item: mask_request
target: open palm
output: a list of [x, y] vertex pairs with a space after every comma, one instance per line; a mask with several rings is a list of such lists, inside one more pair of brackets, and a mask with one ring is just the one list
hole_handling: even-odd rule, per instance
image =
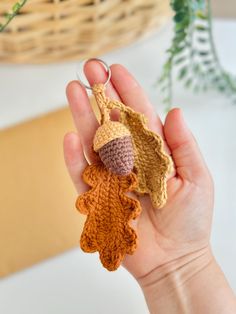
[[[163, 125], [160, 119], [156, 115], [153, 107], [141, 87], [128, 71], [121, 65], [115, 64], [110, 67], [112, 75], [106, 89], [106, 95], [112, 99], [118, 99], [135, 110], [144, 114], [148, 119], [148, 125], [151, 130], [161, 135], [165, 141], [166, 151], [171, 154], [175, 165], [175, 171], [168, 180], [168, 200], [166, 205], [160, 209], [153, 208], [148, 196], [140, 197], [142, 212], [135, 225], [137, 229], [139, 240], [138, 248], [133, 255], [126, 255], [123, 264], [136, 278], [141, 278], [158, 267], [185, 255], [209, 246], [213, 204], [213, 185], [211, 177], [199, 150], [197, 143], [185, 123], [180, 109], [174, 109], [169, 112]], [[78, 133], [70, 132], [64, 136], [64, 149], [65, 161], [70, 175], [79, 194], [88, 190], [88, 186], [82, 181], [82, 173], [87, 164], [84, 154], [91, 163], [95, 157], [92, 148], [92, 143], [95, 132], [99, 125], [92, 110], [86, 90], [76, 81], [71, 81], [67, 87], [67, 95], [71, 111]], [[106, 71], [100, 63], [94, 60], [86, 63], [84, 69], [90, 85], [106, 81]]]

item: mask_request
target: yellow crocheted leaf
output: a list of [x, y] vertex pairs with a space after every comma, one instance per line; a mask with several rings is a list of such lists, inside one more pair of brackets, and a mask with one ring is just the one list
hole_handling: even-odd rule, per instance
[[153, 206], [158, 208], [163, 207], [167, 199], [167, 186], [166, 182], [168, 173], [172, 170], [172, 163], [171, 159], [164, 151], [162, 138], [157, 134], [148, 129], [146, 125], [146, 118], [141, 114], [134, 111], [130, 108], [126, 106], [122, 106], [121, 111], [120, 121], [127, 126], [131, 133], [133, 141], [133, 145], [135, 150], [135, 166], [138, 178], [138, 185], [135, 191], [142, 194], [149, 193]]
[[131, 198], [123, 193], [133, 190], [137, 183], [137, 179], [134, 173], [124, 176], [115, 175], [105, 168], [102, 163], [98, 163], [87, 166], [84, 171], [83, 176], [84, 181], [91, 186], [91, 189], [78, 197], [76, 204], [77, 209], [82, 213], [87, 215], [80, 241], [81, 248], [86, 252], [93, 252], [98, 251], [100, 256], [101, 261], [104, 267], [111, 271], [116, 270], [119, 266], [126, 254], [132, 254], [135, 250], [137, 246], [137, 235], [133, 228], [130, 228], [129, 221], [136, 218], [139, 214], [141, 210], [140, 203], [136, 200]]

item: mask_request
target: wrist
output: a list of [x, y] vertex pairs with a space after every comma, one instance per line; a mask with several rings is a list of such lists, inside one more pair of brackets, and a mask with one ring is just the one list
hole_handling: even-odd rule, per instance
[[209, 269], [216, 267], [216, 262], [209, 246], [201, 249], [185, 255], [163, 265], [159, 266], [144, 276], [139, 278], [138, 277], [138, 282], [142, 289], [148, 305], [150, 313], [156, 313], [158, 307], [158, 313], [187, 313], [191, 312], [190, 303], [193, 296], [193, 292], [190, 288], [191, 282], [198, 280], [197, 278], [207, 273]]

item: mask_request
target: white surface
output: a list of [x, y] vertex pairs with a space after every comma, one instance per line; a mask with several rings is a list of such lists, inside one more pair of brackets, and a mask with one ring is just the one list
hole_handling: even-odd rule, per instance
[[95, 254], [85, 254], [79, 250], [75, 250], [68, 253], [44, 262], [29, 269], [6, 279], [2, 280], [0, 287], [0, 314], [114, 314], [137, 314], [144, 314], [148, 313], [142, 292], [134, 279], [126, 272], [124, 268], [120, 268], [115, 272], [108, 272], [104, 269], [100, 265]]
[[[38, 265], [32, 268], [0, 281], [0, 313], [13, 314], [65, 314], [101, 314], [127, 314], [146, 314], [147, 310], [141, 291], [130, 275], [123, 268], [113, 274], [103, 270], [97, 260], [97, 255], [82, 254], [79, 250], [74, 250]], [[197, 96], [183, 90], [182, 86], [178, 84], [175, 93], [175, 101], [183, 110], [187, 121], [197, 139], [214, 178], [215, 184], [215, 207], [212, 238], [212, 244], [216, 256], [234, 290], [236, 291], [236, 273], [235, 269], [236, 261], [236, 186], [235, 182], [236, 172], [236, 108], [225, 97], [213, 92]], [[75, 62], [66, 64], [38, 66], [24, 66], [0, 65], [0, 127], [5, 127], [21, 121], [55, 109], [64, 106], [66, 102], [65, 93], [65, 86], [70, 80], [75, 78]], [[168, 46], [172, 29], [168, 26], [149, 38], [103, 57], [110, 65], [112, 62], [124, 64], [137, 78], [144, 87], [149, 95], [158, 112], [162, 112], [159, 91], [152, 87], [160, 72], [161, 66], [165, 58], [164, 51]], [[220, 56], [226, 68], [236, 73], [236, 44], [235, 39], [236, 23], [229, 21], [216, 21], [215, 26], [215, 37]]]

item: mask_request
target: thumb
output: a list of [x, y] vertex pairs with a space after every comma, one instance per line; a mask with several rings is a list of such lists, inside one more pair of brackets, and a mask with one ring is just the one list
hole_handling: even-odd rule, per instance
[[196, 183], [205, 179], [209, 174], [207, 167], [201, 154], [197, 143], [194, 137], [189, 129], [186, 124], [183, 117], [182, 111], [178, 108], [173, 108], [168, 114], [165, 121], [164, 128], [164, 132], [167, 143], [171, 151], [171, 153], [176, 169], [177, 174], [183, 179]]

